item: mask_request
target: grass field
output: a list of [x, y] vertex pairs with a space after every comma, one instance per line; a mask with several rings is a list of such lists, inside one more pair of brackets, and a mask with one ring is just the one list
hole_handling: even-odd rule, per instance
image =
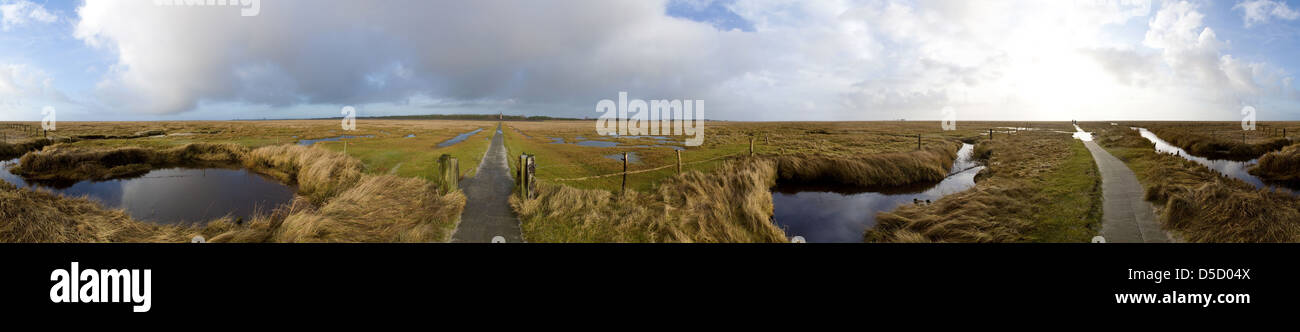
[[[976, 187], [926, 205], [912, 205], [879, 215], [877, 227], [864, 236], [869, 241], [1032, 242], [1080, 242], [1096, 234], [1100, 217], [1100, 181], [1088, 151], [1068, 134], [1075, 130], [1067, 123], [962, 122], [956, 131], [943, 131], [938, 122], [709, 122], [702, 147], [683, 147], [681, 138], [596, 137], [592, 121], [504, 121], [502, 131], [513, 171], [522, 152], [536, 155], [540, 197], [527, 201], [511, 198], [529, 242], [787, 242], [783, 232], [771, 226], [771, 187], [779, 181], [825, 181], [830, 183], [891, 186], [943, 177], [959, 142], [977, 143], [976, 153], [987, 160], [988, 169], [979, 175]], [[307, 241], [440, 240], [449, 237], [464, 203], [464, 195], [436, 192], [438, 157], [447, 153], [459, 158], [462, 176], [473, 176], [499, 122], [448, 120], [358, 120], [358, 131], [341, 131], [338, 120], [191, 122], [61, 123], [56, 138], [72, 140], [33, 145], [29, 141], [12, 141], [2, 146], [17, 153], [44, 149], [43, 158], [30, 164], [34, 178], [66, 172], [90, 179], [132, 174], [168, 163], [232, 160], [299, 186], [304, 200], [254, 222], [214, 221], [204, 228], [176, 230], [115, 226], [114, 236], [18, 237], [26, 240], [59, 239], [78, 241], [173, 241], [192, 233], [233, 241]], [[1164, 184], [1153, 196], [1162, 209], [1185, 216], [1209, 209], [1197, 207], [1223, 197], [1198, 194], [1220, 190], [1249, 199], [1283, 204], [1291, 197], [1253, 196], [1250, 189], [1155, 156], [1142, 148], [1114, 144], [1120, 135], [1102, 135], [1099, 140], [1133, 168], [1143, 181]], [[1287, 227], [1275, 229], [1258, 225], [1217, 232], [1208, 221], [1174, 226], [1192, 241], [1268, 241], [1297, 239]], [[84, 218], [129, 224], [130, 217], [87, 208], [94, 203], [45, 196], [33, 203], [19, 195], [6, 198], [18, 204], [52, 204], [63, 201], [74, 207], [63, 224]], [[1118, 128], [1136, 125], [1195, 133], [1231, 128], [1232, 123], [1203, 124], [1161, 123], [1126, 123]], [[329, 164], [355, 170], [357, 176], [339, 177], [340, 168], [308, 173], [301, 168], [324, 154]], [[364, 220], [389, 220], [396, 225], [432, 225], [419, 231], [393, 233], [376, 229]], [[622, 161], [612, 157], [633, 151], [639, 161], [630, 164], [629, 193], [620, 196]], [[311, 149], [297, 147], [295, 141], [342, 136], [374, 136], [319, 142]], [[571, 144], [581, 138], [617, 142], [616, 147], [594, 147]], [[482, 130], [449, 148], [437, 144], [472, 130]], [[682, 147], [683, 174], [677, 174], [675, 150], [669, 146]], [[1258, 215], [1289, 219], [1291, 207]], [[195, 147], [230, 146], [228, 156]], [[1248, 143], [1275, 139], [1259, 133], [1248, 133]], [[1261, 128], [1281, 128], [1284, 124], [1263, 123]], [[754, 158], [748, 158], [751, 138], [754, 143]], [[569, 144], [552, 144], [558, 138]]]

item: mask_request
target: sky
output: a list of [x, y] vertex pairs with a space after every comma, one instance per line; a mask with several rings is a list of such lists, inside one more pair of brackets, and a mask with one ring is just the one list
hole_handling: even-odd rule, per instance
[[40, 121], [43, 107], [55, 107], [59, 121], [211, 120], [339, 117], [342, 106], [354, 106], [360, 116], [466, 113], [596, 117], [595, 104], [624, 92], [637, 99], [702, 100], [709, 119], [757, 121], [935, 120], [950, 106], [959, 120], [1240, 120], [1243, 107], [1255, 107], [1258, 121], [1300, 120], [1300, 93], [1294, 81], [1300, 63], [1300, 0], [1152, 1], [1130, 0], [991, 1], [867, 0], [512, 0], [441, 1], [257, 0], [256, 15], [244, 15], [252, 6], [162, 6], [154, 0], [0, 0], [0, 121]]

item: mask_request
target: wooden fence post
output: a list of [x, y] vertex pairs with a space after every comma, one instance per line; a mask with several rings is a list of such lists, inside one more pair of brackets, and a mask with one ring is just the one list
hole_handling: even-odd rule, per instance
[[681, 154], [681, 150], [674, 150], [676, 151], [677, 163], [677, 173], [680, 174], [682, 173], [682, 165]]
[[922, 147], [921, 134], [917, 134], [917, 148], [918, 152]]
[[992, 140], [993, 138], [993, 129], [990, 128], [989, 131], [989, 139]]
[[442, 179], [444, 193], [453, 191], [458, 188], [459, 172], [458, 159], [448, 154], [444, 154], [439, 157], [441, 177]]
[[530, 199], [536, 197], [536, 186], [535, 173], [536, 165], [534, 156], [530, 155], [527, 158], [527, 167], [525, 173], [525, 177], [527, 180], [527, 184], [525, 190], [525, 198]]
[[749, 148], [749, 155], [752, 156], [754, 155], [754, 137], [752, 136], [750, 137]]
[[528, 167], [528, 154], [519, 154], [519, 198], [528, 198], [525, 190], [528, 189], [528, 178], [524, 178], [524, 168]]
[[625, 193], [626, 191], [628, 171], [628, 156], [627, 152], [623, 152], [623, 165], [622, 184], [622, 188], [619, 194]]

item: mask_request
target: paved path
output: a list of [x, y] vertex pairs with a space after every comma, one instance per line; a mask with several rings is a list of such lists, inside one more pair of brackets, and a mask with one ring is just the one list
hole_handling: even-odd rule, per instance
[[509, 243], [523, 242], [518, 221], [508, 203], [508, 199], [512, 192], [514, 184], [507, 165], [507, 158], [500, 126], [499, 126], [475, 176], [461, 182], [460, 187], [467, 197], [467, 203], [461, 217], [461, 221], [452, 238], [452, 242], [490, 242], [495, 236], [501, 236]]
[[1133, 172], [1121, 161], [1092, 141], [1083, 141], [1090, 151], [1102, 177], [1103, 199], [1103, 222], [1100, 234], [1109, 243], [1130, 243], [1134, 242], [1161, 243], [1171, 242], [1170, 238], [1156, 221], [1152, 205], [1144, 200], [1144, 190]]

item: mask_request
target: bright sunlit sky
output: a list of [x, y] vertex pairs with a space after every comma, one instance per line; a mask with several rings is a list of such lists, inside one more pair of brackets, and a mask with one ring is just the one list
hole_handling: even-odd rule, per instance
[[241, 17], [239, 7], [157, 6], [153, 0], [66, 1], [0, 0], [0, 120], [39, 120], [41, 107], [56, 107], [59, 121], [303, 118], [338, 117], [341, 106], [356, 106], [360, 116], [416, 114], [483, 113], [596, 117], [595, 104], [627, 90], [634, 99], [704, 99], [707, 118], [731, 120], [939, 120], [943, 107], [954, 107], [959, 120], [1240, 120], [1243, 106], [1256, 107], [1259, 121], [1300, 120], [1300, 94], [1293, 80], [1300, 67], [1300, 2], [1272, 0], [1181, 1], [1086, 0], [972, 1], [579, 0], [451, 1], [262, 0], [258, 16]]

